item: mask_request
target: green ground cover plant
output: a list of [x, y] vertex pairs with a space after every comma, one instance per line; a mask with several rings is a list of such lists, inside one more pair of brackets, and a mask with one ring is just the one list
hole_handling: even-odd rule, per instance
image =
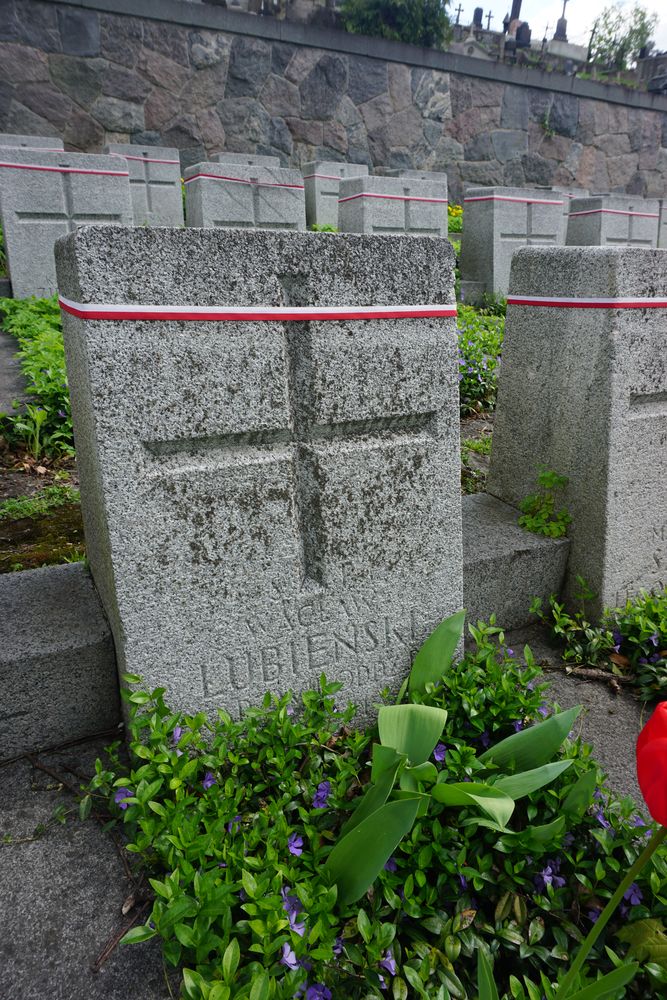
[[64, 505], [78, 503], [80, 502], [80, 494], [78, 489], [66, 484], [54, 484], [46, 487], [33, 496], [27, 496], [8, 499], [0, 502], [0, 521], [39, 517], [52, 511]]
[[458, 306], [460, 407], [462, 416], [494, 409], [496, 400], [497, 383], [504, 330], [504, 316], [491, 312], [484, 308], [478, 309], [460, 302]]
[[51, 456], [74, 456], [74, 446], [70, 403], [67, 383], [61, 321], [57, 296], [45, 299], [20, 299], [0, 298], [0, 312], [4, 329], [17, 338], [21, 368], [27, 383], [27, 391], [34, 401], [26, 405], [25, 411], [14, 416], [0, 414], [0, 431], [8, 440], [22, 445], [36, 460], [43, 454]]
[[448, 203], [448, 231], [451, 233], [460, 233], [463, 229], [463, 206], [456, 204]]
[[[155, 898], [148, 920], [125, 936], [128, 943], [160, 937], [166, 962], [183, 969], [182, 995], [193, 1000], [229, 1000], [304, 997], [308, 1000], [424, 997], [439, 1000], [492, 997], [488, 979], [478, 991], [478, 956], [484, 952], [503, 1000], [538, 1000], [566, 971], [574, 951], [643, 847], [649, 830], [631, 801], [618, 799], [607, 789], [589, 750], [571, 730], [578, 710], [560, 713], [546, 705], [538, 668], [526, 647], [522, 663], [493, 623], [470, 628], [476, 649], [451, 667], [461, 616], [454, 616], [423, 645], [395, 705], [385, 692], [376, 727], [354, 728], [354, 708], [336, 705], [340, 686], [322, 677], [317, 691], [266, 699], [236, 723], [221, 709], [214, 720], [170, 710], [163, 690], [141, 691], [136, 677], [128, 677], [130, 764], [123, 764], [113, 746], [81, 802], [81, 814], [107, 807], [123, 825], [129, 850], [146, 869]], [[589, 960], [581, 986], [621, 966], [629, 975], [621, 933], [630, 927], [646, 952], [627, 997], [655, 996], [667, 982], [664, 953], [652, 946], [667, 911], [667, 855], [659, 851], [629, 890]]]
[[562, 644], [562, 656], [564, 661], [573, 665], [602, 668], [630, 680], [641, 699], [649, 701], [667, 698], [667, 587], [653, 594], [645, 592], [627, 602], [623, 607], [605, 610], [598, 623], [591, 622], [585, 611], [585, 601], [593, 596], [584, 581], [579, 579], [581, 594], [581, 609], [570, 612], [552, 594], [546, 611], [538, 598], [534, 601], [531, 609], [550, 630], [552, 636]]
[[534, 533], [554, 538], [564, 537], [572, 518], [565, 507], [557, 508], [557, 494], [567, 486], [568, 478], [543, 467], [538, 471], [537, 480], [539, 492], [531, 494], [522, 500], [519, 506], [522, 513], [518, 520], [518, 524], [525, 529]]

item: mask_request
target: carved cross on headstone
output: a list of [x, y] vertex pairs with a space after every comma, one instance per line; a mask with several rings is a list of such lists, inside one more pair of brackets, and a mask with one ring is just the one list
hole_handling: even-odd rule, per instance
[[205, 456], [209, 469], [212, 457], [219, 468], [234, 468], [241, 463], [253, 465], [288, 461], [292, 469], [292, 492], [291, 502], [294, 530], [302, 569], [303, 583], [308, 587], [321, 588], [325, 583], [324, 559], [326, 531], [322, 515], [322, 481], [318, 456], [327, 450], [341, 448], [375, 449], [391, 447], [401, 443], [431, 440], [435, 433], [435, 412], [428, 412], [326, 423], [313, 423], [308, 390], [307, 359], [309, 355], [309, 323], [288, 323], [286, 327], [285, 343], [287, 394], [289, 402], [288, 425], [282, 428], [215, 435], [201, 438], [143, 442], [145, 449], [157, 463], [159, 475], [182, 474], [185, 470], [194, 471]]
[[557, 237], [557, 233], [538, 233], [533, 230], [533, 204], [529, 201], [526, 206], [526, 225], [525, 232], [500, 233], [500, 239], [504, 241], [521, 241], [527, 245], [542, 244], [551, 244], [556, 243]]
[[[72, 174], [64, 169], [59, 175], [62, 184], [64, 205], [64, 211], [45, 212], [41, 211], [33, 212], [19, 211], [15, 213], [17, 220], [22, 223], [65, 223], [68, 232], [73, 232], [79, 225], [94, 224], [119, 223], [123, 222], [121, 213], [89, 213], [77, 212], [72, 187]], [[67, 168], [67, 163], [60, 163], [61, 168]]]
[[130, 185], [143, 185], [145, 190], [146, 204], [147, 213], [152, 214], [154, 211], [152, 187], [157, 186], [161, 186], [171, 188], [174, 182], [171, 180], [160, 180], [151, 176], [151, 160], [148, 156], [148, 151], [140, 151], [139, 155], [133, 156], [132, 159], [140, 163], [141, 167], [141, 176], [137, 177], [130, 176]]
[[[226, 228], [231, 226], [241, 228], [282, 229], [289, 229], [294, 230], [298, 228], [297, 223], [281, 218], [274, 221], [266, 218], [267, 214], [272, 208], [270, 203], [262, 194], [262, 188], [269, 188], [273, 185], [252, 176], [245, 180], [225, 180], [228, 196], [239, 204], [243, 213], [253, 218], [237, 219], [230, 221], [229, 216], [225, 219], [212, 219], [212, 225]], [[277, 187], [283, 186], [277, 183]]]
[[656, 390], [655, 392], [639, 393], [631, 393], [629, 403], [629, 415], [631, 419], [646, 418], [667, 417], [667, 391], [663, 390]]
[[[420, 227], [416, 225], [414, 216], [415, 208], [421, 199], [410, 195], [411, 188], [404, 186], [402, 199], [403, 211], [403, 225], [398, 224], [389, 226], [373, 224], [372, 229], [374, 233], [396, 233], [405, 232], [411, 234], [423, 234], [440, 235], [440, 229], [435, 226], [430, 226]], [[394, 201], [399, 200], [397, 197], [389, 199]], [[385, 195], [379, 197], [389, 197]]]

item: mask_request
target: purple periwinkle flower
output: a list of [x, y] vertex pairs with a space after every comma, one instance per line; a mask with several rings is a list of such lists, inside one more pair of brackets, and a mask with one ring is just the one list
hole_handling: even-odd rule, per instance
[[62, 418], [60, 419], [64, 419], [66, 418], [66, 414], [65, 411], [61, 410], [58, 410], [57, 413], [58, 417]]
[[172, 745], [177, 745], [182, 735], [183, 731], [183, 727], [177, 725], [174, 728], [172, 734]]
[[549, 714], [549, 710], [548, 706], [543, 704], [544, 705], [539, 706], [537, 710], [538, 714], [544, 718]]
[[528, 681], [526, 686], [528, 691], [532, 692], [535, 688], [536, 684], [536, 679], [530, 679], [532, 680]]
[[322, 983], [316, 983], [307, 988], [305, 996], [306, 996], [306, 1000], [331, 1000], [332, 994], [330, 990]]
[[133, 791], [126, 787], [121, 787], [115, 792], [114, 799], [115, 803], [118, 804], [121, 810], [127, 810], [129, 803], [122, 801], [134, 795]]
[[433, 752], [433, 757], [436, 762], [441, 763], [445, 760], [447, 750], [445, 744], [439, 742], [436, 746]]
[[575, 836], [571, 831], [565, 834], [563, 841], [563, 846], [567, 849], [573, 845], [575, 841]]
[[601, 913], [601, 908], [597, 907], [593, 907], [588, 910], [587, 915], [591, 922], [592, 923], [596, 923]]
[[632, 816], [631, 820], [633, 827], [646, 827], [646, 824], [642, 817], [637, 814]]
[[512, 724], [513, 727], [515, 732], [519, 732], [523, 730], [524, 726], [524, 724], [522, 720], [514, 720]]
[[610, 829], [611, 825], [605, 816], [601, 807], [600, 809], [595, 812], [594, 816], [603, 828]]
[[649, 637], [649, 641], [654, 645], [652, 646], [657, 647], [659, 641], [659, 637], [657, 632], [655, 632]]
[[242, 817], [239, 813], [228, 822], [227, 826], [227, 830], [228, 834], [232, 834], [236, 832], [236, 831], [240, 825]]
[[343, 940], [341, 936], [338, 936], [335, 940], [333, 947], [333, 954], [336, 958], [340, 957], [343, 953], [344, 948], [343, 944]]
[[506, 650], [506, 654], [508, 657], [512, 657], [516, 654], [514, 654], [514, 650], [508, 647]]
[[558, 874], [560, 870], [560, 859], [548, 859], [545, 868], [535, 877], [534, 882], [537, 891], [541, 893], [545, 893], [547, 885], [552, 885], [554, 889], [563, 887], [566, 883], [565, 879]]
[[485, 730], [480, 736], [479, 739], [481, 746], [485, 749], [489, 748], [491, 744], [489, 733]]
[[396, 862], [394, 858], [390, 857], [387, 861], [384, 866], [384, 870], [391, 872], [396, 872], [398, 867]]
[[211, 771], [207, 771], [204, 778], [202, 782], [202, 786], [204, 789], [206, 791], [216, 784], [218, 784], [212, 772]]
[[281, 896], [283, 900], [283, 908], [287, 914], [290, 927], [296, 933], [300, 936], [303, 936], [305, 929], [305, 923], [299, 922], [298, 918], [302, 912], [303, 908], [301, 903], [297, 896], [289, 892], [289, 887], [286, 886], [281, 889]]
[[302, 855], [303, 851], [303, 838], [296, 833], [292, 833], [288, 838], [287, 844], [289, 852], [293, 855], [298, 857]]
[[296, 955], [289, 944], [287, 942], [282, 945], [282, 953], [280, 963], [282, 964], [292, 971], [299, 969], [299, 963]]
[[391, 949], [387, 949], [382, 960], [379, 962], [379, 967], [388, 973], [392, 977], [396, 976], [397, 972], [397, 966], [392, 954]]
[[319, 783], [312, 804], [314, 809], [320, 809], [326, 807], [331, 791], [331, 786], [330, 782], [325, 780]]
[[468, 886], [467, 879], [461, 874], [459, 874], [458, 877], [460, 884], [462, 890], [466, 890]]
[[643, 895], [637, 884], [633, 882], [625, 893], [623, 898], [630, 903], [631, 906], [639, 905], [642, 901]]

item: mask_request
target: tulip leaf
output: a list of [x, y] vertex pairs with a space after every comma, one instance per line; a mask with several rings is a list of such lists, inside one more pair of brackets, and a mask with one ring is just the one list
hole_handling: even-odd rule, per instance
[[438, 772], [434, 764], [430, 760], [414, 767], [406, 767], [402, 772], [400, 776], [400, 786], [402, 790], [411, 791], [418, 791], [418, 785], [420, 782], [426, 784], [433, 784], [437, 780]]
[[661, 918], [650, 918], [632, 922], [617, 932], [617, 937], [622, 941], [629, 943], [628, 955], [635, 957], [640, 961], [648, 960], [667, 970], [667, 934]]
[[493, 786], [480, 783], [466, 782], [448, 784], [442, 783], [435, 785], [431, 791], [432, 797], [437, 801], [448, 806], [475, 806], [483, 810], [495, 822], [501, 827], [505, 827], [514, 810], [514, 801], [506, 794]]
[[564, 712], [559, 713], [540, 723], [512, 735], [486, 751], [478, 758], [481, 763], [495, 765], [503, 769], [513, 767], [517, 773], [548, 763], [557, 751], [570, 731], [575, 720], [581, 711], [583, 706], [577, 706]]
[[373, 745], [372, 756], [371, 782], [376, 783], [384, 771], [391, 769], [402, 760], [406, 760], [405, 755], [400, 754], [392, 747], [386, 747], [376, 743]]
[[374, 881], [397, 846], [413, 825], [420, 803], [421, 796], [413, 796], [386, 803], [359, 823], [334, 846], [324, 866], [331, 879], [338, 887], [338, 901], [343, 906], [360, 898]]
[[567, 1000], [610, 1000], [618, 996], [618, 991], [632, 980], [636, 974], [639, 967], [638, 963], [631, 963], [620, 967], [609, 973], [590, 985], [574, 993], [569, 993]]
[[581, 819], [592, 801], [597, 782], [597, 775], [595, 767], [582, 774], [579, 778], [570, 788], [561, 806], [562, 813], [573, 819]]
[[419, 691], [424, 692], [428, 683], [435, 684], [439, 682], [446, 671], [450, 666], [454, 654], [461, 640], [465, 619], [465, 611], [459, 611], [443, 621], [426, 640], [416, 655], [409, 676], [408, 688], [410, 692]]
[[376, 782], [370, 785], [351, 815], [341, 830], [341, 836], [345, 835], [361, 822], [385, 804], [394, 786], [397, 774], [402, 761], [397, 754], [397, 758], [393, 765], [380, 773]]
[[380, 739], [383, 746], [393, 748], [400, 753], [407, 755], [410, 765], [415, 766], [427, 761], [434, 749], [442, 733], [447, 717], [446, 711], [439, 708], [415, 704], [381, 706], [378, 715], [378, 724]]
[[537, 768], [514, 775], [501, 777], [493, 783], [493, 787], [502, 790], [514, 800], [519, 799], [548, 784], [570, 767], [573, 761], [569, 758], [568, 760], [552, 762]]
[[477, 980], [477, 989], [480, 1000], [499, 1000], [499, 997], [493, 974], [493, 970], [485, 951], [483, 947], [478, 947]]

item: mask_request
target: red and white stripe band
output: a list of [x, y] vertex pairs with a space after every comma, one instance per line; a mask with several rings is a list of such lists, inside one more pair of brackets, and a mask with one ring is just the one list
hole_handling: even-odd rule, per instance
[[625, 216], [635, 216], [649, 218], [657, 218], [659, 217], [658, 213], [651, 213], [623, 210], [619, 210], [604, 208], [600, 208], [596, 209], [570, 212], [570, 217], [583, 216], [597, 214], [609, 214]]
[[478, 196], [464, 197], [464, 203], [473, 202], [496, 201], [530, 204], [559, 205], [563, 205], [563, 200], [553, 200], [512, 196], [486, 195], [484, 196]]
[[366, 192], [362, 192], [354, 195], [338, 199], [339, 204], [345, 202], [361, 198], [368, 198], [390, 200], [424, 202], [442, 204], [447, 204], [448, 199], [440, 198], [434, 198], [414, 196], [385, 194]]
[[650, 309], [667, 308], [667, 297], [607, 298], [569, 298], [565, 297], [509, 295], [507, 299], [508, 305], [524, 306], [534, 306], [552, 308], [581, 309]]
[[172, 164], [176, 164], [180, 165], [180, 161], [176, 159], [167, 159], [146, 157], [137, 155], [133, 155], [115, 152], [111, 152], [110, 155], [128, 160], [151, 163]]
[[59, 304], [62, 310], [79, 318], [90, 320], [217, 321], [293, 321], [356, 320], [456, 317], [457, 311], [455, 304], [358, 306], [319, 306], [303, 307], [281, 306], [210, 306], [76, 303], [60, 295]]
[[341, 175], [332, 175], [317, 173], [312, 173], [314, 174], [304, 175], [304, 179], [329, 179], [333, 180], [340, 181], [348, 178]]
[[92, 175], [122, 176], [125, 177], [129, 176], [128, 171], [117, 171], [97, 169], [90, 169], [55, 166], [48, 166], [33, 164], [26, 164], [10, 162], [0, 162], [0, 168], [65, 173]]
[[201, 172], [185, 179], [184, 183], [187, 184], [197, 179], [204, 178], [227, 182], [237, 183], [251, 186], [294, 189], [297, 190], [305, 190], [303, 185], [287, 183], [256, 181], [249, 179], [226, 176]]

